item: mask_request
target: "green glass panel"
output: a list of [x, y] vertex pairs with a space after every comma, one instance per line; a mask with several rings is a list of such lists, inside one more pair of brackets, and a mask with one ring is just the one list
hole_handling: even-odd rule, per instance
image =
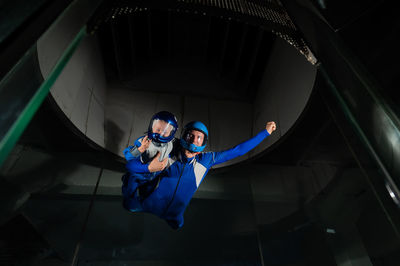
[[37, 110], [47, 95], [51, 87], [58, 77], [69, 60], [82, 39], [86, 34], [86, 26], [84, 26], [69, 45], [57, 62], [50, 74], [46, 80], [42, 80], [36, 53], [36, 46], [32, 47], [19, 62], [7, 75], [0, 83], [0, 141], [0, 166], [1, 166]]

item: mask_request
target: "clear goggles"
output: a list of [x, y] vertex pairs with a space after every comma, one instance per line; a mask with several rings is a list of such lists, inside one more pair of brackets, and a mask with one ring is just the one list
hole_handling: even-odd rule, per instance
[[157, 134], [158, 134], [163, 137], [168, 137], [175, 131], [175, 127], [171, 124], [170, 123], [163, 120], [158, 119], [154, 119], [152, 125], [152, 133]]
[[204, 142], [205, 138], [204, 132], [203, 134], [202, 132], [195, 130], [190, 130], [185, 132], [183, 138], [184, 136], [185, 141], [190, 144], [194, 144], [198, 146], [202, 146]]

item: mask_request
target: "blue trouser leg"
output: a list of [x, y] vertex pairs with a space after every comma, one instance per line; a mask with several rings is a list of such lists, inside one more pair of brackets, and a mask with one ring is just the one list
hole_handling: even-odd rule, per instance
[[178, 215], [180, 216], [175, 217], [172, 219], [165, 219], [166, 222], [175, 230], [176, 230], [182, 227], [184, 223], [184, 219], [182, 215]]
[[132, 212], [139, 212], [143, 210], [142, 207], [141, 200], [140, 202], [139, 197], [134, 196], [132, 197], [124, 197], [123, 202], [123, 204], [124, 208]]
[[138, 184], [136, 178], [133, 177], [127, 173], [122, 178], [122, 182], [123, 182], [122, 186], [123, 202], [123, 207], [128, 210], [133, 212], [142, 211], [142, 206], [137, 192]]

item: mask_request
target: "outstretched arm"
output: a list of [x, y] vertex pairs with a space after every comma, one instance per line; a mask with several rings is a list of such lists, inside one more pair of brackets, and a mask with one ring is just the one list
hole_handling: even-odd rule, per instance
[[212, 165], [219, 164], [243, 155], [251, 150], [261, 143], [262, 141], [274, 131], [276, 130], [276, 126], [275, 122], [271, 121], [266, 124], [266, 128], [262, 131], [252, 138], [228, 150], [220, 152], [214, 152], [213, 160]]

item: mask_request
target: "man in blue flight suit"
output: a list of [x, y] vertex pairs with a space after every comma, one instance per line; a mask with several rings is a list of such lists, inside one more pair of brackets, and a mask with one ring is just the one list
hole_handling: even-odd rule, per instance
[[206, 126], [202, 123], [198, 121], [194, 121], [187, 124], [182, 131], [180, 142], [175, 142], [177, 144], [170, 157], [160, 162], [157, 157], [148, 164], [143, 164], [137, 159], [128, 160], [126, 167], [130, 173], [148, 173], [163, 170], [155, 179], [139, 186], [132, 194], [123, 194], [124, 200], [123, 205], [128, 210], [132, 212], [148, 212], [156, 215], [165, 220], [174, 230], [182, 227], [184, 223], [183, 214], [192, 197], [209, 170], [214, 165], [219, 164], [243, 155], [253, 149], [259, 144], [277, 128], [275, 122], [268, 122], [265, 128], [255, 136], [248, 140], [228, 150], [217, 152], [202, 152], [206, 146], [208, 138], [208, 131]]

